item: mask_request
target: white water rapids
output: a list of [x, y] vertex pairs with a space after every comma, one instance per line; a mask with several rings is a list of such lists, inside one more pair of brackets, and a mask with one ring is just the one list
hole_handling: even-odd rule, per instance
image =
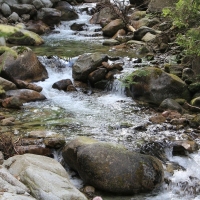
[[[130, 98], [125, 96], [122, 85], [116, 79], [110, 91], [96, 92], [90, 94], [86, 94], [82, 92], [69, 92], [59, 91], [52, 88], [54, 82], [64, 79], [72, 79], [72, 71], [70, 65], [67, 61], [62, 60], [63, 68], [59, 69], [46, 66], [49, 74], [49, 78], [43, 82], [36, 83], [44, 88], [42, 92], [48, 99], [42, 104], [42, 108], [46, 108], [50, 110], [58, 110], [62, 107], [69, 116], [68, 119], [68, 123], [73, 125], [66, 129], [60, 130], [61, 133], [66, 135], [66, 139], [70, 140], [78, 135], [84, 135], [92, 137], [102, 141], [113, 142], [125, 145], [129, 150], [138, 150], [144, 142], [153, 141], [169, 141], [169, 137], [173, 140], [184, 139], [183, 131], [170, 130], [164, 127], [169, 125], [151, 125], [147, 118], [153, 113], [144, 107], [138, 107], [136, 103]], [[173, 156], [171, 154], [171, 149], [167, 149], [168, 159], [172, 162], [176, 162], [181, 166], [185, 168], [185, 170], [175, 170], [173, 174], [166, 174], [165, 176], [170, 180], [170, 184], [165, 184], [157, 191], [147, 194], [136, 195], [132, 196], [102, 195], [104, 200], [109, 200], [113, 199], [118, 200], [176, 200], [200, 200], [200, 153], [198, 152], [191, 154], [187, 157]], [[94, 38], [88, 37], [94, 30], [99, 28], [98, 24], [94, 26], [88, 24], [88, 20], [92, 17], [86, 14], [86, 12], [79, 12], [79, 20], [68, 22], [62, 22], [55, 30], [60, 32], [43, 37], [45, 40], [50, 43], [55, 40], [96, 40], [101, 41], [102, 37]], [[74, 22], [79, 23], [86, 23], [89, 33], [85, 38], [86, 32], [76, 33], [69, 28]], [[124, 72], [132, 70], [129, 66], [131, 65], [124, 57], [125, 66]], [[96, 4], [87, 4], [79, 6], [79, 10], [85, 6], [94, 7]], [[150, 124], [145, 130], [137, 130], [137, 127], [146, 127], [147, 124]], [[46, 58], [41, 57], [40, 59], [44, 63]], [[30, 106], [38, 106], [36, 102]], [[74, 130], [72, 126], [76, 127]]]

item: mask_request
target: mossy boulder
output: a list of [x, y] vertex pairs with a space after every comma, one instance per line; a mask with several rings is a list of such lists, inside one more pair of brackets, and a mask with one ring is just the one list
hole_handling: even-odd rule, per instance
[[0, 25], [0, 35], [1, 37], [5, 37], [9, 43], [20, 45], [40, 45], [44, 43], [43, 39], [37, 34], [33, 32], [26, 30], [23, 29], [19, 27], [9, 25], [1, 24]]
[[23, 80], [29, 82], [45, 80], [47, 77], [48, 79], [48, 74], [46, 69], [40, 62], [35, 54], [30, 48], [22, 46], [16, 46], [11, 48], [12, 52], [11, 51], [7, 51], [0, 56], [0, 71], [3, 77], [5, 77], [12, 81], [17, 80]]
[[165, 99], [169, 98], [174, 99], [180, 98], [185, 99], [188, 101], [192, 98], [186, 84], [180, 78], [175, 75], [171, 74], [169, 74], [158, 68], [154, 67], [146, 67], [141, 69], [140, 69], [130, 74], [126, 77], [124, 78], [124, 82], [126, 86], [126, 90], [128, 95], [135, 99], [149, 103], [155, 104], [158, 105]]
[[150, 156], [128, 151], [124, 147], [120, 145], [103, 142], [99, 142], [95, 140], [88, 138], [84, 137], [80, 137], [68, 143], [65, 147], [62, 154], [65, 161], [69, 166], [78, 172], [80, 176], [86, 184], [90, 184], [96, 188], [109, 192], [125, 194], [134, 194], [140, 192], [145, 192], [150, 191], [161, 184], [163, 180], [163, 170], [161, 162], [157, 158]]

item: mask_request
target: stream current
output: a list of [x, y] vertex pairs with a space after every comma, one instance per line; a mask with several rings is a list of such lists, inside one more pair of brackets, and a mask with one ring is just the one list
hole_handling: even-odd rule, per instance
[[[84, 4], [76, 8], [79, 12], [79, 19], [71, 22], [62, 22], [59, 26], [55, 28], [55, 32], [43, 37], [46, 42], [45, 46], [33, 50], [39, 55], [47, 51], [45, 55], [55, 55], [50, 58], [45, 56], [39, 56], [40, 61], [46, 66], [49, 74], [49, 78], [43, 82], [36, 83], [44, 88], [42, 92], [48, 99], [43, 102], [28, 103], [24, 105], [24, 111], [30, 114], [32, 120], [37, 119], [41, 116], [40, 122], [44, 128], [65, 134], [67, 142], [79, 135], [88, 136], [99, 140], [122, 144], [131, 151], [138, 151], [145, 142], [155, 141], [168, 143], [172, 140], [184, 139], [184, 130], [176, 131], [173, 126], [168, 124], [156, 125], [151, 124], [148, 119], [152, 115], [154, 115], [154, 111], [144, 106], [139, 106], [130, 98], [125, 95], [123, 86], [119, 80], [120, 76], [126, 73], [134, 70], [134, 55], [130, 57], [129, 53], [123, 52], [122, 51], [120, 61], [124, 63], [124, 69], [121, 75], [116, 77], [115, 81], [104, 91], [93, 91], [86, 93], [79, 91], [71, 93], [56, 90], [52, 88], [53, 83], [60, 80], [68, 78], [72, 80], [72, 72], [71, 65], [77, 57], [74, 57], [86, 52], [88, 53], [96, 51], [109, 54], [109, 48], [101, 46], [103, 38], [99, 31], [99, 26], [88, 25], [88, 21], [91, 17], [84, 12], [80, 12], [84, 8], [90, 6], [89, 10], [96, 4]], [[171, 183], [163, 183], [160, 189], [151, 193], [131, 196], [123, 196], [100, 193], [104, 200], [109, 200], [113, 199], [120, 200], [140, 200], [144, 199], [149, 200], [171, 200], [186, 199], [184, 200], [200, 199], [200, 159], [199, 152], [191, 154], [187, 157], [172, 156], [172, 152], [171, 148], [165, 148], [166, 154], [168, 158], [171, 162], [176, 162], [187, 170], [175, 170], [173, 175], [164, 174]], [[73, 22], [86, 24], [84, 32], [79, 33], [70, 30], [70, 26]], [[80, 189], [82, 182], [76, 178], [72, 178], [72, 182]], [[59, 60], [61, 68], [53, 67], [49, 64]], [[56, 55], [69, 58], [71, 59], [59, 59]], [[90, 36], [95, 32], [95, 37]], [[199, 140], [195, 141], [199, 144]]]

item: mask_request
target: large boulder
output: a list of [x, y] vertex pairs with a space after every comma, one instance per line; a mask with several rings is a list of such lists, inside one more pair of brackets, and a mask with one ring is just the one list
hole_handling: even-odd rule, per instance
[[37, 19], [42, 21], [47, 24], [47, 25], [52, 26], [59, 23], [61, 20], [61, 11], [58, 10], [53, 8], [43, 8], [39, 10], [37, 14]]
[[90, 20], [90, 23], [93, 24], [100, 24], [101, 21], [106, 19], [106, 21], [110, 21], [115, 19], [117, 18], [117, 14], [113, 12], [112, 8], [108, 7], [103, 7], [105, 8], [100, 9], [100, 11], [95, 13]]
[[19, 27], [9, 25], [1, 24], [0, 25], [0, 32], [6, 37], [8, 42], [13, 44], [24, 45], [40, 45], [44, 43], [43, 39], [37, 34], [33, 32], [19, 28]]
[[148, 11], [152, 13], [153, 12], [162, 12], [162, 9], [166, 7], [171, 7], [175, 6], [175, 4], [179, 1], [177, 0], [150, 0], [149, 4], [148, 5]]
[[48, 74], [46, 69], [40, 62], [35, 54], [30, 48], [21, 46], [16, 46], [18, 47], [12, 47], [12, 50], [16, 51], [17, 57], [10, 52], [7, 51], [0, 56], [0, 71], [3, 76], [8, 78], [13, 81], [17, 79], [22, 80], [29, 82], [45, 80], [47, 77], [48, 79]]
[[22, 183], [15, 177], [9, 173], [9, 172], [5, 167], [1, 166], [0, 169], [0, 191], [1, 191], [0, 195], [0, 199], [5, 200], [7, 199], [12, 200], [37, 200], [29, 195], [30, 191], [23, 183]]
[[123, 29], [125, 26], [122, 20], [121, 19], [117, 19], [112, 21], [108, 24], [102, 29], [104, 37], [105, 36], [112, 37], [116, 34], [118, 30]]
[[64, 1], [60, 1], [55, 8], [56, 9], [60, 11], [61, 11], [61, 21], [67, 21], [74, 20], [78, 18], [78, 15], [73, 8], [69, 3]]
[[32, 195], [37, 199], [44, 200], [57, 200], [61, 199], [80, 200], [87, 200], [87, 198], [72, 185], [69, 179], [69, 177], [66, 171], [62, 166], [62, 165], [55, 160], [44, 156], [35, 155], [31, 154], [26, 154], [22, 155], [18, 155], [10, 158], [5, 161], [4, 165], [12, 175], [19, 178], [21, 182], [27, 186], [30, 190]]
[[11, 6], [10, 7], [13, 13], [14, 12], [15, 12], [20, 16], [24, 14], [36, 15], [34, 14], [36, 14], [36, 10], [34, 6], [29, 4], [14, 4]]
[[158, 68], [154, 67], [145, 67], [145, 68], [137, 70], [125, 78], [125, 84], [127, 85], [126, 90], [127, 88], [127, 94], [133, 98], [138, 100], [159, 105], [164, 99], [171, 98], [173, 99], [180, 98], [186, 99], [188, 101], [190, 100], [191, 96], [186, 84], [180, 78], [175, 75], [169, 74]]
[[63, 150], [62, 154], [65, 161], [70, 167], [77, 171], [84, 182], [93, 186], [98, 189], [106, 191], [115, 193], [132, 194], [140, 192], [145, 192], [150, 191], [160, 184], [163, 180], [163, 170], [161, 161], [154, 157], [133, 152], [128, 151], [123, 146], [117, 145], [101, 142], [85, 137], [80, 137], [68, 143]]
[[95, 53], [91, 53], [93, 54], [84, 54], [79, 57], [74, 64], [72, 70], [72, 75], [74, 79], [75, 80], [80, 81], [87, 82], [88, 78], [88, 75], [92, 72], [96, 70], [98, 66], [101, 66], [102, 62], [107, 61], [108, 59], [107, 55], [103, 54]]

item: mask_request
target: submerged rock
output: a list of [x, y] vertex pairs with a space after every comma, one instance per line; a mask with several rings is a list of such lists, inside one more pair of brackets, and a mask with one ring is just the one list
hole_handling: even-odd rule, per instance
[[30, 154], [26, 154], [24, 155], [20, 155], [14, 156], [6, 160], [3, 164], [14, 177], [19, 177], [20, 181], [24, 184], [30, 189], [31, 193], [36, 199], [46, 200], [55, 199], [53, 200], [59, 199], [82, 200], [87, 200], [87, 198], [78, 190], [70, 183], [69, 177], [67, 173], [60, 163], [53, 159], [43, 156], [36, 155]]
[[62, 154], [65, 161], [70, 167], [77, 171], [84, 182], [89, 184], [99, 189], [110, 192], [117, 193], [130, 194], [134, 194], [140, 192], [145, 192], [150, 191], [162, 183], [163, 179], [163, 170], [161, 162], [156, 158], [154, 157], [133, 152], [130, 152], [121, 146], [103, 142], [99, 142], [95, 140], [85, 137], [80, 137], [68, 143], [65, 147]]

